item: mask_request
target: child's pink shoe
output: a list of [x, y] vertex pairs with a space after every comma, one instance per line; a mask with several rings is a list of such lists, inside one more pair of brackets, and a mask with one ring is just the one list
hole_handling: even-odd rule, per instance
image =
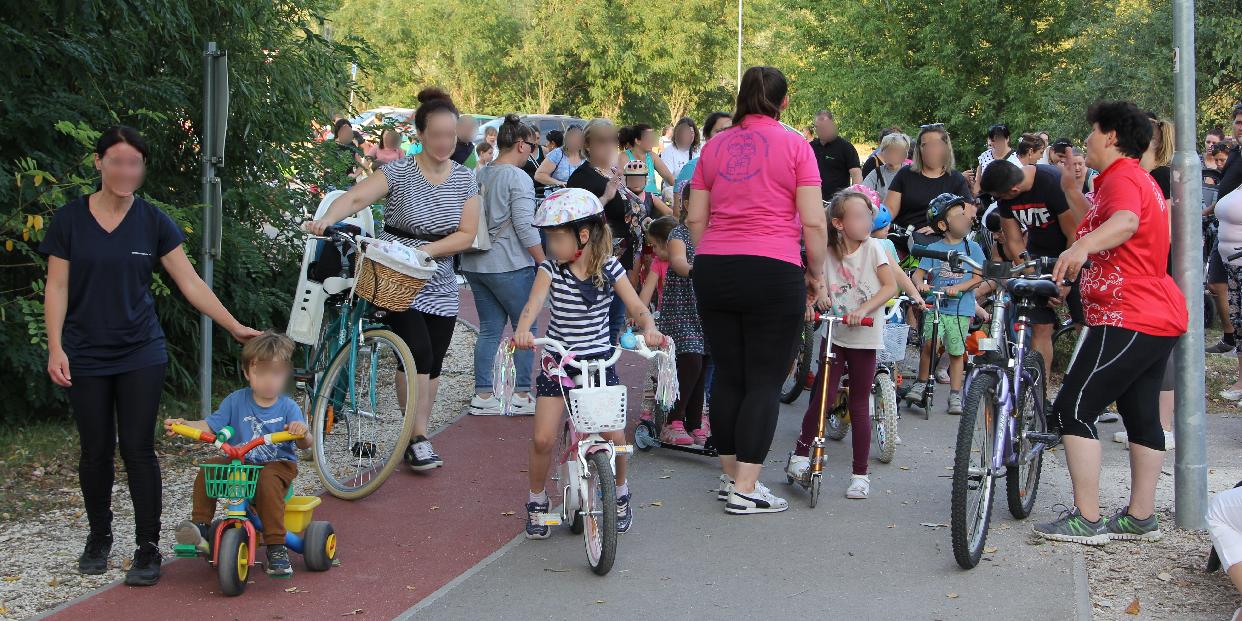
[[701, 427], [701, 428], [693, 430], [691, 433], [695, 445], [701, 446], [705, 445], [709, 435], [705, 429]]
[[690, 445], [694, 443], [694, 439], [689, 435], [685, 429], [682, 421], [671, 421], [664, 429], [661, 434], [661, 441], [669, 444], [682, 445]]

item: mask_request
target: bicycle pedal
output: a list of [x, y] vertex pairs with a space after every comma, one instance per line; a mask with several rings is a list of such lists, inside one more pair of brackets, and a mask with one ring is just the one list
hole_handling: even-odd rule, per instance
[[1051, 448], [1060, 444], [1061, 440], [1061, 435], [1054, 433], [1029, 432], [1025, 433], [1026, 439], [1034, 443], [1043, 443], [1046, 448]]
[[533, 520], [537, 525], [552, 526], [562, 525], [562, 520], [560, 514], [546, 513], [533, 514]]
[[356, 457], [369, 459], [374, 457], [377, 451], [375, 443], [357, 441], [351, 448], [351, 453]]

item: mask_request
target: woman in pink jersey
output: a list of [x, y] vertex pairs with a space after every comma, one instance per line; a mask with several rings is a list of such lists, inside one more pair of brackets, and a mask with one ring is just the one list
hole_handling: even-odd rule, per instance
[[[808, 143], [779, 124], [780, 113], [788, 106], [787, 81], [780, 71], [772, 67], [752, 67], [744, 73], [737, 98], [732, 128], [715, 135], [704, 148], [692, 178], [690, 203], [686, 222], [698, 251], [692, 276], [705, 336], [714, 357], [715, 371], [711, 396], [713, 440], [720, 453], [723, 472], [718, 497], [727, 502], [725, 511], [736, 515], [785, 511], [788, 504], [757, 481], [776, 428], [779, 389], [790, 366], [806, 308], [824, 288], [822, 270], [826, 253], [826, 224], [815, 157]], [[804, 238], [808, 257], [805, 269], [799, 246]]]

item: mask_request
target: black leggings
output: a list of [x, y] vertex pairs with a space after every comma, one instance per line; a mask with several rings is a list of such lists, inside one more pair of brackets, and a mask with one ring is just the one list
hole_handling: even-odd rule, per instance
[[[417, 374], [428, 374], [433, 379], [440, 377], [444, 358], [451, 341], [457, 317], [434, 315], [410, 309], [402, 312], [388, 313], [382, 319], [407, 345], [411, 349], [415, 362]], [[398, 360], [398, 371], [404, 370]]]
[[686, 431], [693, 431], [701, 427], [706, 373], [706, 365], [708, 358], [701, 354], [693, 353], [678, 353], [676, 359], [680, 395], [668, 417], [670, 421], [683, 421]]
[[155, 431], [165, 369], [164, 363], [116, 375], [92, 376], [74, 375], [69, 394], [72, 411], [80, 437], [79, 479], [91, 532], [98, 535], [111, 534], [112, 515], [111, 504], [114, 475], [114, 454], [119, 437], [120, 454], [126, 470], [135, 517], [136, 545], [159, 543], [162, 491], [160, 469], [154, 446]]
[[739, 462], [762, 465], [769, 450], [777, 422], [780, 388], [789, 370], [803, 323], [806, 291], [803, 268], [780, 260], [748, 255], [698, 255], [692, 276], [705, 335], [715, 366], [711, 398], [714, 442], [721, 455], [735, 455]]
[[1098, 439], [1095, 423], [1106, 406], [1115, 402], [1130, 442], [1156, 450], [1165, 450], [1164, 436], [1159, 417], [1159, 394], [1168, 359], [1178, 338], [1154, 336], [1114, 326], [1091, 326], [1071, 368], [1066, 373], [1061, 390], [1054, 403], [1051, 425], [1059, 428], [1062, 434]]

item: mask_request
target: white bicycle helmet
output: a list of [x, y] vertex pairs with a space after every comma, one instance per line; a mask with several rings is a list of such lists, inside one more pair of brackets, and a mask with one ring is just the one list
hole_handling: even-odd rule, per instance
[[535, 212], [532, 226], [539, 228], [546, 228], [570, 225], [601, 217], [604, 209], [600, 199], [587, 190], [579, 188], [561, 188], [549, 194]]

